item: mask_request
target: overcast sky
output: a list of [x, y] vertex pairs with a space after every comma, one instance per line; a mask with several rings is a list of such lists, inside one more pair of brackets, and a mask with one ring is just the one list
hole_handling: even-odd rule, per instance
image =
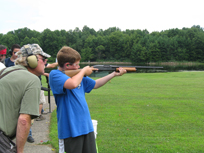
[[85, 25], [98, 31], [100, 29], [106, 30], [111, 27], [118, 27], [123, 31], [127, 29], [138, 29], [142, 30], [147, 29], [149, 32], [166, 30], [176, 28], [182, 29], [184, 27], [189, 28], [195, 25], [199, 25], [204, 28], [204, 11], [203, 0], [0, 0], [1, 7], [0, 10], [0, 33], [6, 34], [7, 32], [26, 27], [32, 30], [35, 30], [41, 32], [47, 28], [53, 31], [65, 29], [66, 31], [73, 30], [77, 27], [81, 30]]

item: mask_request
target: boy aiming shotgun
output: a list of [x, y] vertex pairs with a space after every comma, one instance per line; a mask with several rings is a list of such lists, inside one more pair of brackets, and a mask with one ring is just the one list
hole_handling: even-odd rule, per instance
[[87, 66], [82, 69], [75, 75], [71, 77], [65, 74], [65, 70], [77, 70], [81, 67], [79, 65], [81, 57], [79, 53], [75, 50], [69, 47], [65, 46], [60, 49], [57, 55], [57, 59], [59, 67], [58, 70], [53, 70], [50, 72], [49, 79], [50, 86], [54, 95], [57, 108], [58, 131], [59, 145], [59, 153], [85, 153], [89, 152], [92, 153], [96, 153], [96, 146], [95, 141], [94, 130], [88, 106], [85, 97], [85, 93], [89, 93], [92, 89], [96, 89], [104, 85], [115, 76], [122, 76], [127, 71], [124, 69], [119, 67], [119, 72], [114, 72], [104, 77], [94, 80], [88, 77], [92, 72], [95, 68]]

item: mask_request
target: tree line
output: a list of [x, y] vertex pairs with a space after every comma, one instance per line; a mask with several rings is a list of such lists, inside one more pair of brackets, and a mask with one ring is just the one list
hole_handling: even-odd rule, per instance
[[195, 25], [190, 28], [184, 28], [180, 29], [176, 28], [163, 31], [159, 32], [155, 32], [149, 33], [148, 30], [128, 30], [122, 31], [118, 28], [112, 27], [106, 30], [102, 30], [96, 31], [94, 29], [84, 26], [82, 30], [76, 28], [73, 30], [66, 31], [64, 30], [59, 30], [51, 31], [50, 29], [46, 29], [42, 32], [35, 31], [28, 28], [24, 28], [8, 32], [7, 34], [0, 34], [0, 44], [7, 46], [8, 50], [14, 44], [18, 44], [22, 46], [29, 43], [36, 43], [40, 45], [44, 51], [49, 53], [52, 57], [48, 60], [54, 62], [56, 58], [57, 53], [62, 46], [69, 46], [73, 48], [79, 52], [82, 57], [81, 61], [127, 61], [135, 63], [161, 62], [176, 61], [191, 61], [204, 62], [204, 33], [203, 29], [199, 25], [195, 26]]

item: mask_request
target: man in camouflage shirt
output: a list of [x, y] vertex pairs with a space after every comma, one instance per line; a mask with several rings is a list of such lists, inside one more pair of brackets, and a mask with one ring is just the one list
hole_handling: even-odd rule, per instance
[[6, 75], [0, 79], [0, 94], [1, 92], [0, 101], [0, 131], [4, 133], [8, 137], [12, 139], [16, 138], [17, 153], [23, 153], [24, 146], [26, 142], [30, 128], [31, 124], [31, 120], [39, 116], [39, 104], [41, 85], [40, 81], [38, 77], [44, 73], [44, 69], [47, 59], [51, 56], [44, 52], [38, 44], [29, 44], [23, 46], [17, 53], [18, 57], [15, 62], [16, 65], [11, 67], [6, 68], [1, 75], [4, 75], [7, 71], [15, 70]]

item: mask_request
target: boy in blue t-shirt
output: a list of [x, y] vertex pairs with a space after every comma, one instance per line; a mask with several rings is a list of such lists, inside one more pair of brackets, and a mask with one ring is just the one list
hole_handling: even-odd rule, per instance
[[69, 47], [65, 46], [58, 52], [57, 56], [58, 66], [59, 64], [58, 70], [53, 70], [50, 72], [49, 79], [50, 86], [54, 95], [57, 108], [58, 133], [59, 143], [59, 152], [62, 153], [66, 152], [67, 153], [96, 153], [96, 146], [95, 141], [94, 130], [89, 110], [85, 97], [85, 93], [89, 93], [92, 89], [96, 89], [102, 86], [114, 77], [123, 75], [127, 71], [121, 68], [120, 67], [119, 72], [113, 72], [105, 77], [94, 80], [88, 77], [92, 72], [94, 68], [87, 66], [82, 69], [75, 75], [72, 78], [65, 74], [65, 70], [76, 70], [80, 68], [79, 64], [81, 57], [79, 53], [75, 50]]

